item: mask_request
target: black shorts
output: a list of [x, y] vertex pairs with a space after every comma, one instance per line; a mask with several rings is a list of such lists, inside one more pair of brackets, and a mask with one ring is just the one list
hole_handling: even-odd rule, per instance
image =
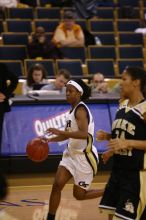
[[[138, 208], [140, 201], [140, 173], [139, 171], [135, 171], [115, 170], [117, 171], [112, 171], [111, 176], [106, 186], [104, 194], [99, 205], [99, 208], [103, 211], [105, 210], [112, 214], [112, 213], [119, 218], [127, 220], [127, 219], [132, 220], [136, 220], [137, 216], [141, 216], [143, 210], [140, 210], [138, 214]], [[142, 220], [146, 220], [146, 219], [140, 219]]]

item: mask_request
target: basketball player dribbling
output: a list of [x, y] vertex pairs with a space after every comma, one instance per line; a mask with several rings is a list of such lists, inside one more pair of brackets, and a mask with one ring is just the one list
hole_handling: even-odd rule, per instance
[[99, 207], [101, 211], [109, 214], [109, 220], [146, 220], [145, 212], [144, 211], [146, 204], [146, 189], [145, 185], [146, 179], [146, 102], [145, 98], [146, 86], [146, 73], [144, 69], [137, 67], [126, 67], [122, 74], [121, 89], [121, 97], [124, 98], [120, 103], [116, 115], [115, 119], [112, 125], [112, 130], [111, 134], [106, 133], [105, 131], [99, 130], [96, 136], [97, 140], [109, 140], [108, 146], [109, 150], [103, 154], [103, 158], [106, 162], [110, 156], [113, 155], [113, 167], [110, 178], [105, 189], [105, 191], [100, 203]]
[[68, 145], [66, 149], [63, 154], [63, 156], [58, 168], [55, 178], [50, 197], [49, 207], [49, 211], [48, 215], [47, 220], [54, 220], [56, 212], [60, 202], [61, 196], [61, 192], [67, 182], [73, 177], [74, 181], [73, 192], [74, 197], [78, 200], [82, 200], [91, 199], [99, 197], [103, 194], [104, 189], [94, 190], [90, 190], [89, 188], [93, 179], [93, 176], [97, 173], [98, 155], [96, 149], [93, 145], [94, 123], [91, 113], [87, 106], [83, 101], [90, 96], [90, 90], [88, 86], [81, 80], [70, 80], [66, 86], [66, 98], [68, 103], [71, 104], [71, 109], [68, 116], [66, 126], [66, 130], [64, 131], [53, 128], [49, 128], [47, 131], [52, 134], [55, 134], [56, 136], [49, 139], [48, 138], [48, 142], [55, 141], [55, 142], [64, 140], [69, 139]]

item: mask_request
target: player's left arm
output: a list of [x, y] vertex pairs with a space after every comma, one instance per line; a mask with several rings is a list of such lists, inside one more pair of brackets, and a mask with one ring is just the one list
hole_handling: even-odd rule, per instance
[[68, 138], [81, 139], [87, 139], [88, 135], [88, 119], [87, 112], [85, 108], [86, 107], [81, 106], [79, 107], [78, 108], [76, 112], [76, 119], [78, 127], [78, 131], [72, 132], [59, 130], [54, 128], [49, 128], [47, 131], [51, 133], [56, 135], [60, 135], [65, 138], [68, 139]]

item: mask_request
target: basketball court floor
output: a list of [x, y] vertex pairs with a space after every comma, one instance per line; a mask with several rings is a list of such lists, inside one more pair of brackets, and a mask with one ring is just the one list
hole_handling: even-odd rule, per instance
[[[8, 176], [9, 189], [9, 193], [6, 199], [0, 202], [0, 210], [3, 210], [14, 217], [19, 220], [45, 220], [48, 210], [48, 203], [52, 184], [53, 180], [54, 174], [41, 174], [25, 175]], [[56, 220], [107, 220], [107, 216], [99, 212], [98, 208], [98, 204], [101, 199], [95, 199], [83, 201], [77, 201], [72, 195], [72, 187], [73, 185], [71, 180], [65, 187], [62, 193], [62, 197], [61, 202], [59, 208], [57, 212]], [[97, 175], [92, 185], [92, 188], [103, 188], [105, 185], [109, 176], [109, 173], [102, 173]]]

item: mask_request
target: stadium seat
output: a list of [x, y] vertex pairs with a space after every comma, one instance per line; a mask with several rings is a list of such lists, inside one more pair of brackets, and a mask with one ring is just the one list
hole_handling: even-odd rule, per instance
[[91, 59], [114, 59], [116, 58], [116, 54], [115, 47], [113, 46], [88, 46], [88, 57]]
[[139, 7], [139, 0], [118, 0], [118, 4], [119, 6], [123, 6], [128, 5], [129, 7], [129, 5], [133, 7]]
[[85, 19], [76, 19], [76, 23], [82, 27], [82, 29], [87, 29], [87, 23]]
[[113, 20], [90, 20], [88, 21], [89, 23], [89, 31], [94, 32], [114, 32], [114, 29]]
[[8, 18], [17, 19], [15, 18], [26, 19], [32, 19], [34, 18], [33, 11], [34, 9], [31, 7], [27, 8], [8, 8]]
[[86, 59], [87, 70], [89, 75], [92, 74], [94, 74], [98, 72], [102, 73], [105, 77], [115, 77], [116, 73], [115, 75], [114, 64], [114, 63], [112, 59], [98, 60], [100, 59]]
[[27, 45], [28, 43], [28, 33], [15, 33], [5, 32], [1, 34], [3, 43], [5, 45]]
[[3, 20], [0, 20], [0, 33], [4, 31], [3, 24]]
[[115, 45], [115, 37], [114, 32], [112, 33], [98, 33], [94, 32], [92, 33], [96, 38], [96, 36], [99, 37], [100, 40], [103, 45]]
[[0, 60], [0, 63], [4, 63], [10, 71], [11, 71], [19, 77], [20, 77], [24, 74], [23, 65], [21, 60], [2, 60], [4, 61]]
[[97, 12], [98, 17], [102, 19], [102, 18], [105, 19], [114, 19], [114, 12], [113, 8], [98, 7]]
[[37, 7], [36, 10], [36, 15], [38, 16], [35, 16], [39, 19], [61, 19], [61, 15], [60, 8], [58, 7], [49, 8], [41, 7]]
[[[139, 8], [131, 8], [131, 11], [129, 13], [131, 13], [124, 18], [123, 15], [123, 8], [122, 7], [117, 9], [117, 15], [119, 16], [116, 16], [120, 19], [123, 19], [121, 18], [125, 19], [130, 17], [130, 19], [139, 19], [140, 17], [140, 12]], [[128, 12], [126, 13], [128, 14]]]
[[48, 32], [54, 32], [59, 23], [59, 19], [48, 19], [50, 20], [44, 19], [35, 19], [34, 22], [35, 28], [40, 26], [43, 27], [44, 27], [45, 31]]
[[120, 19], [118, 20], [117, 21], [117, 27], [119, 32], [131, 32], [129, 31], [134, 32], [134, 30], [140, 27], [140, 21], [138, 20], [128, 20]]
[[18, 45], [12, 46], [8, 45], [10, 46], [1, 45], [0, 48], [0, 60], [23, 60], [27, 58], [27, 54], [26, 47], [21, 45], [22, 46], [16, 46]]
[[33, 65], [37, 63], [42, 64], [46, 69], [48, 73], [48, 79], [50, 76], [50, 78], [54, 77], [56, 73], [55, 69], [55, 65], [53, 60], [49, 59], [38, 60], [32, 59], [25, 59], [24, 63], [25, 71], [25, 75], [27, 75], [28, 69]]
[[32, 32], [32, 29], [31, 20], [26, 19], [28, 20], [26, 20], [22, 19], [24, 20], [10, 19], [6, 19], [6, 27], [8, 32], [28, 32], [28, 33]]
[[143, 35], [140, 33], [133, 33], [129, 32], [131, 33], [119, 33], [119, 43], [120, 45], [124, 44], [133, 45], [142, 45], [144, 44]]
[[142, 46], [137, 46], [133, 45], [135, 46], [119, 46], [118, 49], [119, 58], [126, 59], [126, 58], [129, 59], [133, 58], [137, 59], [135, 58], [140, 59], [144, 59]]
[[66, 69], [70, 72], [72, 76], [80, 76], [82, 77], [83, 75], [82, 64], [81, 60], [77, 59], [72, 60], [68, 59], [70, 60], [64, 59], [62, 60], [58, 59], [57, 61], [56, 59], [57, 73], [59, 69]]
[[128, 66], [134, 66], [143, 67], [144, 69], [144, 63], [142, 59], [117, 59], [118, 70], [119, 74], [121, 74], [127, 65]]
[[84, 64], [86, 57], [86, 52], [85, 47], [62, 47], [60, 48], [65, 58], [72, 59], [81, 59]]

